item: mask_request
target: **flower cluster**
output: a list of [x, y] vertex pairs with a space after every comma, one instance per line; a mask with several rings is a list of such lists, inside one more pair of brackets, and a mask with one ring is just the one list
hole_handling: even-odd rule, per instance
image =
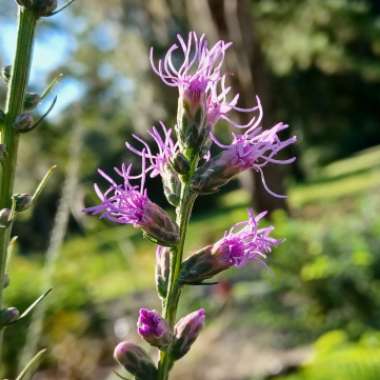
[[233, 134], [233, 141], [228, 145], [220, 143], [214, 136], [211, 137], [214, 143], [224, 150], [219, 154], [211, 159], [198, 169], [193, 180], [193, 188], [200, 193], [207, 193], [214, 192], [227, 183], [238, 174], [247, 169], [253, 169], [260, 173], [263, 185], [267, 192], [276, 197], [283, 197], [270, 190], [265, 180], [263, 169], [268, 163], [280, 164], [281, 165], [294, 163], [295, 157], [289, 159], [283, 160], [273, 158], [283, 149], [296, 142], [296, 136], [283, 141], [280, 140], [278, 133], [287, 128], [287, 124], [279, 123], [267, 130], [263, 130], [258, 127], [249, 128], [244, 133], [239, 135]]
[[[210, 89], [212, 85], [217, 83], [221, 77], [221, 70], [226, 50], [231, 46], [231, 43], [226, 43], [223, 41], [218, 41], [210, 50], [204, 35], [198, 38], [196, 32], [190, 32], [186, 43], [180, 35], [177, 36], [178, 42], [172, 45], [169, 49], [164, 59], [160, 59], [156, 65], [153, 58], [153, 48], [150, 52], [151, 65], [154, 71], [166, 85], [178, 88], [180, 96], [186, 99], [194, 109], [205, 99], [205, 95]], [[173, 56], [179, 49], [183, 55], [183, 63], [176, 69], [175, 60]]]
[[280, 241], [269, 236], [273, 229], [273, 226], [258, 229], [258, 223], [266, 214], [266, 212], [261, 213], [255, 218], [253, 210], [249, 210], [249, 220], [235, 224], [229, 231], [225, 233], [224, 237], [213, 245], [212, 254], [220, 257], [227, 265], [232, 266], [240, 267], [245, 265], [252, 260], [258, 260], [265, 259], [267, 254], [271, 251], [272, 248], [280, 243]]
[[[144, 187], [146, 173], [145, 173], [143, 164], [143, 173], [139, 176], [135, 176], [131, 175], [132, 166], [122, 165], [121, 169], [116, 168], [115, 171], [123, 180], [122, 184], [117, 184], [112, 178], [99, 169], [99, 174], [109, 182], [110, 187], [103, 193], [95, 183], [95, 191], [101, 201], [99, 205], [87, 208], [85, 211], [93, 215], [100, 214], [102, 218], [106, 218], [113, 222], [121, 224], [131, 224], [137, 228], [142, 228], [148, 237], [157, 242], [163, 245], [173, 245], [178, 241], [179, 233], [177, 225], [172, 220], [170, 216], [160, 207], [148, 198], [147, 191]], [[130, 182], [137, 178], [142, 178], [140, 187], [136, 186]]]
[[[181, 287], [185, 285], [199, 284], [232, 267], [241, 267], [253, 261], [262, 261], [281, 241], [271, 237], [272, 227], [258, 227], [266, 212], [256, 215], [249, 209], [247, 220], [236, 224], [218, 241], [201, 249], [182, 261], [186, 225], [195, 199], [198, 195], [215, 192], [242, 171], [252, 169], [260, 174], [265, 189], [275, 197], [282, 197], [270, 190], [265, 181], [263, 169], [268, 164], [291, 164], [296, 158], [282, 159], [277, 158], [278, 153], [297, 141], [295, 136], [282, 140], [279, 134], [289, 126], [281, 122], [268, 129], [262, 129], [263, 110], [259, 97], [251, 108], [238, 107], [239, 95], [231, 95], [232, 89], [227, 83], [229, 78], [222, 72], [225, 53], [232, 44], [221, 41], [209, 48], [204, 35], [198, 37], [195, 32], [190, 32], [186, 41], [181, 36], [177, 36], [177, 42], [169, 48], [164, 58], [155, 62], [152, 49], [149, 56], [153, 70], [167, 86], [178, 88], [179, 101], [176, 126], [168, 128], [162, 123], [148, 131], [152, 144], [133, 134], [134, 143], [126, 142], [127, 150], [141, 159], [141, 174], [132, 174], [132, 165], [124, 165], [114, 170], [121, 179], [120, 183], [99, 169], [100, 174], [110, 185], [104, 193], [96, 184], [95, 189], [101, 204], [86, 209], [87, 213], [96, 214], [113, 222], [132, 225], [143, 230], [146, 236], [158, 244], [156, 258], [156, 284], [158, 294], [162, 301], [163, 312], [141, 308], [136, 328], [140, 336], [151, 345], [163, 352], [157, 368], [147, 353], [133, 343], [123, 342], [115, 349], [115, 359], [138, 379], [166, 379], [172, 365], [189, 351], [204, 325], [205, 313], [204, 309], [192, 312], [175, 323], [175, 319]], [[153, 177], [161, 176], [164, 192], [169, 203], [176, 207], [177, 222], [165, 211], [149, 199], [145, 185], [146, 176]], [[217, 138], [216, 125], [220, 120], [231, 126], [230, 143], [223, 143]], [[235, 121], [233, 116], [241, 113], [249, 114], [248, 121], [245, 125]]]
[[257, 261], [261, 262], [266, 259], [267, 255], [273, 248], [282, 242], [270, 236], [270, 234], [273, 230], [272, 226], [262, 228], [258, 228], [258, 224], [267, 213], [263, 212], [255, 217], [252, 209], [248, 211], [249, 216], [248, 220], [236, 224], [228, 231], [224, 235], [221, 239], [212, 245], [206, 246], [185, 260], [182, 267], [181, 278], [181, 282], [185, 284], [198, 284], [233, 266], [238, 267], [244, 266], [253, 261]]

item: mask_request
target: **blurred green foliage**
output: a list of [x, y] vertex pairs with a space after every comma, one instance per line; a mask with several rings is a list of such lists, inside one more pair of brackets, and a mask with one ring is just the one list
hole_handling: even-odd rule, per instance
[[380, 378], [380, 332], [376, 331], [370, 331], [362, 336], [357, 342], [351, 342], [344, 331], [340, 330], [335, 330], [324, 335], [315, 342], [315, 352], [312, 359], [304, 365], [297, 375], [293, 375], [284, 377], [279, 377], [278, 380], [325, 380], [329, 379], [340, 380], [376, 380]]

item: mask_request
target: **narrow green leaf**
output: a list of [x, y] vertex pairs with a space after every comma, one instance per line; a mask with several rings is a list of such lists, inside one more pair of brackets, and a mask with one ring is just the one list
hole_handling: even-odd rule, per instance
[[43, 355], [46, 353], [47, 349], [43, 349], [37, 353], [29, 362], [15, 380], [21, 380], [25, 379], [27, 375], [32, 374], [33, 374], [33, 372], [37, 370], [37, 368], [41, 362]]
[[52, 165], [54, 166], [51, 166], [45, 175], [40, 182], [32, 197], [32, 202], [34, 205], [36, 201], [46, 187], [49, 179], [57, 167], [57, 165]]
[[52, 290], [52, 288], [50, 288], [33, 302], [21, 315], [14, 323], [19, 321], [25, 318], [42, 302], [48, 295]]

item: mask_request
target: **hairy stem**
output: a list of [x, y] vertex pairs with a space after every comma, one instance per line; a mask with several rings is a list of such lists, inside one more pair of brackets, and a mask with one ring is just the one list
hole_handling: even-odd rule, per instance
[[[5, 109], [5, 119], [4, 126], [1, 132], [0, 143], [5, 145], [6, 155], [2, 163], [1, 179], [0, 186], [0, 209], [7, 208], [11, 208], [17, 159], [19, 137], [14, 127], [15, 121], [18, 115], [22, 112], [24, 100], [28, 82], [32, 57], [33, 41], [37, 18], [33, 12], [25, 8], [19, 7], [18, 20], [18, 28], [16, 52], [12, 68], [11, 76], [8, 87]], [[5, 269], [7, 258], [7, 251], [12, 229], [12, 222], [5, 228], [0, 229], [0, 310], [3, 306], [3, 288], [5, 273]], [[1, 352], [3, 329], [0, 333], [0, 354]]]
[[[191, 190], [188, 183], [184, 182], [182, 185], [181, 198], [180, 203], [177, 209], [177, 220], [180, 230], [180, 238], [177, 246], [173, 248], [171, 259], [171, 267], [169, 279], [167, 296], [164, 303], [163, 312], [163, 316], [173, 328], [176, 321], [177, 308], [181, 292], [181, 287], [179, 283], [179, 279], [183, 257], [183, 253], [187, 230], [196, 196]], [[172, 363], [172, 359], [170, 353], [170, 346], [166, 352], [162, 351], [160, 355], [159, 370], [158, 380], [167, 380]]]

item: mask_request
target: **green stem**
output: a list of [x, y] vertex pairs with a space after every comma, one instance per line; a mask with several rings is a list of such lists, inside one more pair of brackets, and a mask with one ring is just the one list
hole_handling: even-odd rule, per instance
[[[4, 145], [7, 153], [2, 165], [0, 189], [0, 209], [7, 208], [11, 208], [17, 159], [19, 141], [19, 137], [14, 127], [15, 121], [17, 117], [23, 110], [23, 105], [29, 77], [32, 56], [34, 33], [37, 19], [35, 14], [31, 11], [25, 8], [19, 7], [17, 41], [16, 51], [6, 98], [4, 127], [1, 132], [0, 142]], [[6, 228], [0, 229], [0, 310], [3, 306], [3, 287], [7, 257], [7, 251], [12, 229], [12, 223]], [[3, 328], [0, 337], [0, 354], [1, 352]]]
[[[164, 303], [163, 312], [163, 316], [168, 322], [171, 327], [174, 327], [176, 320], [177, 309], [181, 292], [181, 287], [179, 283], [179, 278], [181, 269], [185, 240], [188, 226], [196, 196], [191, 190], [189, 185], [187, 182], [182, 184], [181, 199], [180, 204], [177, 209], [177, 220], [180, 230], [180, 238], [177, 246], [173, 248], [172, 252], [171, 267], [168, 286], [168, 293]], [[160, 356], [158, 380], [167, 380], [172, 363], [170, 348], [165, 352], [161, 351]]]

